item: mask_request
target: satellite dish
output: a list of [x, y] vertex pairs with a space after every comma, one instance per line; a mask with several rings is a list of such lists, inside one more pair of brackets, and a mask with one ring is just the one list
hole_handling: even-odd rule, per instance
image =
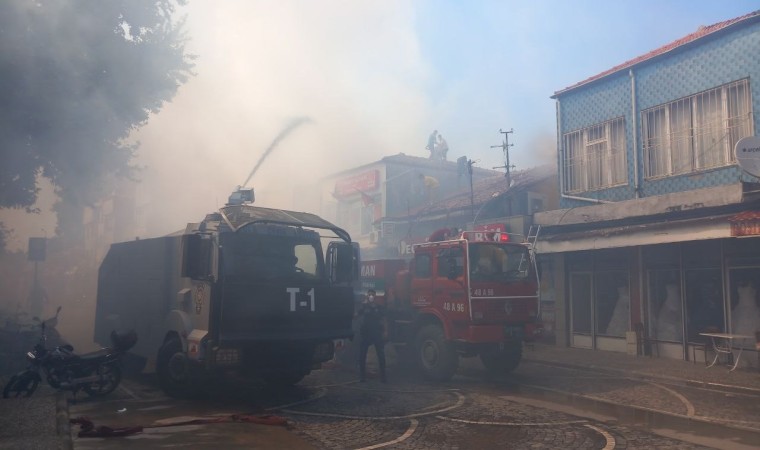
[[741, 169], [753, 176], [760, 178], [760, 137], [756, 136], [750, 136], [741, 139], [736, 143], [735, 150], [735, 157]]

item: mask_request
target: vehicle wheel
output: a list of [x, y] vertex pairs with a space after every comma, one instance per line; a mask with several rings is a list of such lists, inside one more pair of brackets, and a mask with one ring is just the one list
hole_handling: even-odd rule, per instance
[[157, 372], [160, 386], [169, 396], [176, 397], [188, 397], [192, 392], [191, 364], [186, 354], [184, 353], [181, 342], [175, 338], [167, 340], [159, 350], [157, 360]]
[[442, 328], [436, 325], [426, 325], [417, 334], [415, 347], [417, 356], [418, 365], [422, 372], [425, 378], [434, 381], [449, 381], [456, 371], [458, 366], [458, 356], [450, 344], [445, 339], [445, 335]]
[[104, 396], [114, 391], [120, 383], [122, 376], [121, 367], [116, 363], [110, 363], [97, 367], [96, 374], [100, 379], [99, 381], [91, 383], [83, 387], [83, 389], [89, 396]]
[[403, 370], [415, 367], [415, 353], [413, 348], [408, 345], [403, 345], [397, 344], [393, 346], [396, 356], [396, 363], [398, 367]]
[[265, 383], [271, 387], [278, 388], [290, 387], [300, 382], [304, 377], [310, 373], [309, 369], [299, 371], [284, 372], [274, 373], [270, 373], [263, 376]]
[[3, 391], [3, 398], [7, 398], [30, 397], [38, 387], [40, 379], [34, 373], [26, 372], [21, 374], [12, 376], [6, 385]]
[[522, 345], [520, 343], [501, 350], [497, 348], [491, 348], [480, 353], [480, 357], [483, 364], [488, 371], [495, 375], [501, 375], [510, 373], [518, 367], [522, 357]]

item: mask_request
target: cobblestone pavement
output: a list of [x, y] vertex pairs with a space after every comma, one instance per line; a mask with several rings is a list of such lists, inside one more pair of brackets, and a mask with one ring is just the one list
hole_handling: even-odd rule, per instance
[[70, 405], [70, 417], [87, 416], [97, 424], [113, 427], [143, 425], [191, 417], [215, 417], [226, 414], [272, 414], [285, 417], [290, 421], [289, 430], [250, 424], [209, 424], [173, 427], [126, 438], [92, 439], [76, 438], [76, 429], [72, 430], [74, 449], [149, 448], [190, 445], [194, 448], [372, 449], [377, 448], [410, 449], [573, 449], [693, 449], [708, 448], [621, 424], [608, 418], [589, 418], [562, 411], [523, 397], [514, 383], [471, 377], [466, 367], [450, 383], [430, 384], [419, 381], [415, 375], [392, 370], [390, 382], [386, 384], [372, 378], [366, 383], [357, 383], [355, 371], [342, 369], [316, 371], [295, 388], [275, 391], [253, 385], [226, 383], [218, 387], [210, 397], [200, 401], [167, 399], [149, 378], [138, 382], [127, 380], [115, 396], [97, 401], [87, 400]]
[[[457, 377], [449, 384], [433, 386], [418, 383], [409, 378], [395, 379], [389, 385], [373, 381], [367, 383], [333, 384], [321, 398], [279, 411], [294, 420], [294, 429], [320, 449], [364, 449], [385, 447], [403, 449], [469, 449], [473, 448], [538, 449], [621, 449], [647, 448], [680, 449], [711, 448], [657, 435], [653, 433], [607, 421], [593, 420], [526, 403], [513, 389], [488, 383], [473, 383], [462, 377]], [[319, 383], [319, 378], [307, 379], [306, 383]]]
[[[463, 359], [456, 376], [450, 383], [426, 383], [394, 364], [392, 350], [389, 354], [389, 384], [370, 377], [367, 383], [356, 382], [356, 371], [341, 365], [312, 373], [297, 387], [276, 391], [252, 383], [220, 382], [205, 399], [190, 402], [165, 397], [150, 377], [125, 380], [120, 390], [105, 398], [69, 404], [69, 417], [87, 416], [97, 424], [112, 427], [146, 425], [181, 419], [239, 414], [272, 414], [288, 418], [289, 428], [237, 423], [173, 426], [123, 438], [95, 439], [77, 438], [75, 426], [71, 433], [74, 449], [159, 448], [169, 446], [189, 446], [193, 448], [393, 449], [550, 448], [645, 449], [760, 448], [760, 382], [757, 372], [710, 368], [681, 361], [536, 346], [526, 351], [525, 360], [513, 374], [491, 378], [477, 359]], [[10, 419], [10, 410], [23, 412], [33, 399], [17, 399], [5, 409], [6, 426], [12, 422], [27, 423], [24, 418]], [[17, 433], [4, 426], [6, 444], [13, 442]]]

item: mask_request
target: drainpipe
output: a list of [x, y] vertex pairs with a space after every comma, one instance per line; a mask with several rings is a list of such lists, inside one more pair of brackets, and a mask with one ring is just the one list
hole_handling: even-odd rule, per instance
[[640, 192], [638, 170], [638, 165], [637, 125], [637, 112], [636, 89], [636, 80], [632, 68], [630, 68], [629, 73], [631, 88], [632, 121], [633, 152], [634, 172], [634, 188], [635, 198], [640, 198]]
[[564, 193], [564, 172], [562, 164], [562, 145], [560, 120], [561, 116], [561, 106], [560, 99], [556, 98], [556, 118], [557, 148], [560, 149], [557, 156], [557, 164], [560, 182], [560, 197], [566, 199], [584, 201], [594, 203], [611, 203], [613, 202], [598, 199], [575, 196], [568, 195]]

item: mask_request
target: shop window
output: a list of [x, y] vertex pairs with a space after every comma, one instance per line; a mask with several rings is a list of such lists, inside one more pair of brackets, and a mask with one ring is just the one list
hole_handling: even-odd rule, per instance
[[686, 242], [682, 244], [683, 263], [684, 267], [699, 268], [717, 268], [721, 266], [722, 262], [721, 240], [703, 240], [699, 241]]
[[[753, 267], [751, 268], [735, 268], [729, 270], [730, 310], [731, 333], [749, 336], [754, 336], [756, 331], [760, 331], [760, 267]], [[746, 339], [743, 341], [735, 341], [738, 343], [754, 347], [754, 340], [750, 339]]]
[[592, 300], [592, 277], [590, 273], [570, 273], [570, 288], [572, 315], [572, 329], [573, 333], [591, 334], [592, 312], [591, 308]]
[[687, 330], [689, 342], [698, 342], [700, 338], [699, 333], [710, 329], [725, 331], [724, 320], [723, 289], [721, 271], [718, 267], [713, 269], [687, 269], [685, 273], [685, 296], [687, 312]]
[[650, 336], [660, 341], [679, 342], [683, 341], [682, 304], [680, 271], [676, 270], [652, 270], [649, 274], [648, 294], [649, 318], [649, 328]]
[[629, 328], [630, 308], [629, 274], [625, 271], [597, 271], [595, 279], [595, 308], [596, 328], [597, 334], [619, 337], [624, 337]]
[[678, 267], [680, 264], [680, 252], [678, 244], [668, 244], [666, 245], [653, 245], [643, 247], [642, 255], [644, 264], [648, 267], [658, 266], [659, 267], [665, 266]]

